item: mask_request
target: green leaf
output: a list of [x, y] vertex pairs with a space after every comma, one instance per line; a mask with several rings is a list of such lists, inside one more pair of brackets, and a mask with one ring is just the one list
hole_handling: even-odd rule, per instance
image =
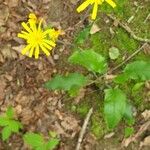
[[10, 137], [11, 133], [11, 130], [8, 125], [7, 127], [3, 128], [2, 133], [2, 140], [4, 141], [8, 139]]
[[115, 83], [123, 84], [124, 83], [128, 80], [128, 76], [125, 74], [121, 74], [117, 76], [114, 80]]
[[120, 53], [118, 49], [119, 48], [113, 47], [109, 49], [109, 57], [114, 60], [115, 59], [117, 59], [119, 57]]
[[123, 116], [125, 111], [126, 105], [126, 95], [119, 89], [107, 89], [106, 91], [105, 89], [105, 94], [104, 109], [104, 113], [105, 119], [109, 129], [112, 129], [119, 123]]
[[92, 50], [83, 50], [81, 51], [75, 51], [69, 59], [69, 63], [70, 61], [71, 63], [80, 65], [84, 67], [90, 71], [98, 73], [103, 73], [105, 72], [107, 68], [107, 64], [104, 57], [97, 53]]
[[131, 134], [132, 136], [134, 132], [134, 128], [132, 127], [126, 127], [125, 130], [125, 138], [127, 138], [131, 136]]
[[89, 26], [83, 29], [83, 30], [79, 32], [75, 39], [75, 44], [79, 45], [82, 44], [83, 44], [90, 34], [90, 32], [91, 26]]
[[6, 112], [7, 117], [11, 119], [12, 118], [14, 117], [14, 112], [12, 107], [8, 107], [7, 111]]
[[55, 90], [60, 90], [69, 91], [69, 93], [74, 95], [74, 93], [77, 93], [82, 86], [86, 85], [87, 81], [87, 78], [82, 75], [83, 74], [75, 73], [71, 73], [66, 76], [58, 75], [57, 75], [51, 80], [47, 82], [46, 82], [44, 86], [48, 89]]
[[143, 81], [150, 80], [150, 62], [142, 61], [135, 61], [131, 63], [126, 66], [123, 72], [123, 74], [122, 74], [117, 77], [116, 76], [115, 82], [120, 83], [124, 83], [122, 82], [118, 82], [119, 80], [117, 79], [121, 79], [123, 77], [124, 80], [125, 78], [126, 76], [126, 80], [125, 79], [124, 82], [127, 81], [128, 79], [137, 80]]
[[26, 133], [23, 138], [25, 142], [26, 143], [32, 147], [32, 148], [36, 148], [40, 147], [44, 144], [44, 140], [42, 136], [38, 134], [32, 133]]
[[133, 125], [134, 124], [134, 120], [132, 108], [132, 105], [131, 105], [127, 103], [126, 106], [125, 113], [124, 111], [124, 116], [123, 116], [125, 120], [128, 125]]
[[22, 128], [22, 127], [21, 123], [17, 121], [13, 120], [10, 120], [9, 122], [9, 126], [11, 130], [12, 131], [18, 133], [20, 131], [18, 130]]
[[53, 150], [55, 148], [57, 148], [55, 147], [59, 144], [59, 140], [57, 139], [51, 139], [47, 144], [47, 150]]
[[50, 137], [55, 138], [57, 135], [57, 133], [53, 131], [49, 131], [49, 133]]
[[138, 82], [140, 83], [136, 83], [133, 87], [132, 89], [132, 93], [139, 91], [145, 83], [143, 82]]
[[0, 117], [0, 126], [7, 126], [9, 123], [9, 119], [6, 117], [2, 117], [4, 116]]
[[124, 70], [124, 72], [128, 75], [130, 79], [138, 80], [138, 79], [143, 81], [148, 80], [150, 80], [150, 63], [143, 61], [136, 61], [130, 64], [128, 64]]

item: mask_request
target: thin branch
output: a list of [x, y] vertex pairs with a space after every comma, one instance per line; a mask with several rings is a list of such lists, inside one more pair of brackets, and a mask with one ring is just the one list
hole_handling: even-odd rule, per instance
[[147, 43], [144, 43], [143, 45], [132, 54], [126, 59], [121, 63], [114, 68], [107, 72], [109, 73], [106, 74], [109, 74], [115, 71], [119, 68], [125, 64], [135, 56], [146, 46], [147, 46]]
[[125, 64], [135, 56], [142, 50], [143, 50], [144, 47], [147, 46], [147, 43], [145, 43], [131, 55], [121, 63], [117, 66], [115, 68], [111, 69], [106, 73], [101, 76], [95, 80], [91, 81], [88, 85], [88, 86], [92, 84], [97, 83], [104, 77], [108, 74], [110, 74], [115, 71], [121, 67]]
[[79, 150], [80, 149], [81, 143], [83, 139], [84, 135], [86, 131], [87, 126], [89, 122], [91, 116], [93, 112], [93, 108], [91, 108], [88, 113], [85, 119], [81, 130], [79, 136], [77, 144], [75, 150]]
[[[128, 25], [120, 21], [118, 23], [119, 26], [126, 30], [126, 32], [128, 32], [131, 36], [132, 38], [136, 40], [141, 42], [150, 43], [150, 39], [147, 39], [136, 36], [135, 34]], [[108, 17], [114, 21], [118, 20], [117, 19], [117, 18], [111, 15], [107, 15]]]

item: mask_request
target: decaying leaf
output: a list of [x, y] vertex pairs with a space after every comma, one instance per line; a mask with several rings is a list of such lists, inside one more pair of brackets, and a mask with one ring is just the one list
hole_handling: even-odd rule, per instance
[[128, 146], [130, 143], [138, 141], [138, 140], [150, 127], [150, 121], [148, 121], [142, 125], [139, 130], [136, 134], [128, 138], [123, 140], [122, 145], [124, 147], [128, 147]]
[[98, 32], [99, 30], [100, 32], [100, 30], [99, 26], [95, 23], [94, 23], [91, 28], [90, 33], [90, 34], [94, 34]]

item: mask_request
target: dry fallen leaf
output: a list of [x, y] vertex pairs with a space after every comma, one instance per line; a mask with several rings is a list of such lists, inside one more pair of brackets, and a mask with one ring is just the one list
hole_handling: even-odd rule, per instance
[[122, 146], [124, 147], [128, 147], [129, 144], [138, 140], [150, 127], [150, 121], [148, 121], [144, 123], [140, 128], [138, 132], [134, 135], [128, 138], [123, 140], [122, 142]]
[[100, 32], [100, 29], [98, 25], [94, 23], [91, 28], [90, 33], [90, 34], [94, 34], [98, 32], [99, 30]]
[[2, 47], [1, 48], [0, 53], [3, 57], [5, 59], [16, 59], [18, 57], [15, 51], [13, 50], [12, 49], [10, 44], [8, 44]]
[[5, 0], [5, 2], [11, 9], [11, 7], [15, 7], [19, 5], [18, 4], [19, 0]]
[[143, 118], [147, 121], [149, 118], [150, 120], [150, 110], [145, 110], [142, 114]]
[[1, 6], [0, 4], [0, 28], [3, 24], [4, 26], [9, 16], [9, 10], [7, 6], [2, 4]]
[[140, 143], [140, 148], [142, 148], [144, 146], [150, 146], [150, 136], [147, 136], [144, 140], [144, 141]]
[[0, 85], [0, 101], [2, 101], [5, 95], [5, 92], [4, 92], [6, 85], [6, 81], [2, 78], [0, 77], [1, 84]]

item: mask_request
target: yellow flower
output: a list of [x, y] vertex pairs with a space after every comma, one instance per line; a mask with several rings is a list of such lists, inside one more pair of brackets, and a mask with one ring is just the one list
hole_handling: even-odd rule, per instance
[[22, 32], [18, 34], [18, 37], [21, 38], [25, 39], [27, 43], [27, 46], [22, 50], [22, 54], [25, 55], [28, 51], [29, 53], [29, 57], [33, 57], [31, 56], [35, 55], [36, 60], [39, 56], [40, 50], [42, 50], [48, 57], [50, 54], [50, 49], [51, 51], [53, 46], [54, 47], [56, 46], [55, 42], [50, 39], [48, 39], [48, 30], [43, 31], [42, 26], [41, 28], [43, 19], [40, 20], [38, 24], [37, 21], [37, 19], [35, 15], [33, 14], [31, 15], [30, 13], [29, 18], [29, 19], [27, 23], [23, 22], [22, 23], [23, 28], [27, 31], [20, 31]]
[[49, 30], [49, 35], [51, 40], [55, 42], [58, 38], [60, 36], [58, 35], [63, 35], [65, 33], [63, 31], [59, 29], [60, 30], [50, 29]]
[[27, 22], [32, 22], [37, 23], [37, 18], [35, 14], [34, 13], [30, 13], [29, 16], [29, 21]]
[[98, 5], [100, 5], [105, 1], [114, 8], [115, 6], [116, 8], [116, 4], [112, 1], [114, 0], [87, 0], [81, 4], [77, 9], [77, 11], [78, 13], [84, 10], [85, 9], [90, 5], [94, 5], [92, 15], [92, 19], [95, 20], [97, 15], [98, 7]]

